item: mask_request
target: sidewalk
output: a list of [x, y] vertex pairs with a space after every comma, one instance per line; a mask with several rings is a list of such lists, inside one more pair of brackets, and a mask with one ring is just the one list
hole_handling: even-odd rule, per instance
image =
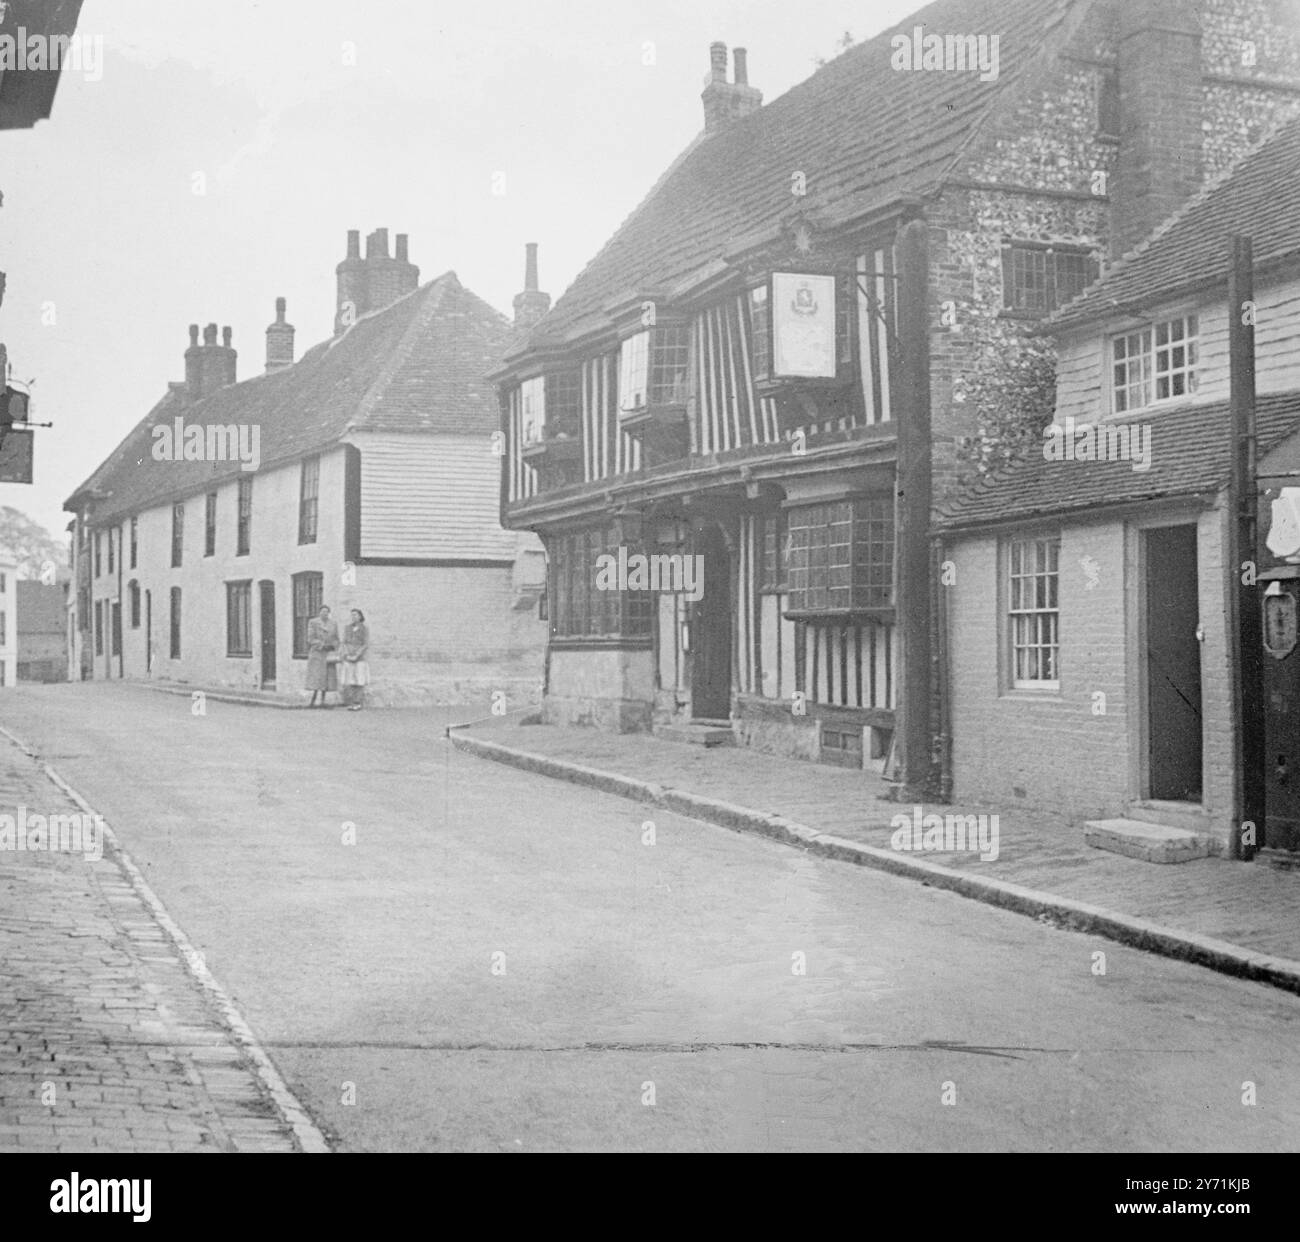
[[[1214, 858], [1160, 866], [1093, 849], [1083, 842], [1082, 828], [1050, 813], [962, 804], [963, 814], [998, 813], [1001, 845], [996, 861], [983, 861], [977, 853], [907, 853], [891, 849], [891, 818], [914, 808], [880, 800], [885, 787], [874, 774], [785, 759], [739, 747], [706, 749], [641, 734], [616, 735], [595, 730], [524, 724], [507, 718], [451, 730], [452, 744], [471, 753], [606, 790], [742, 831], [754, 831], [827, 856], [891, 871], [1022, 913], [1300, 993], [1300, 873]], [[927, 806], [923, 811], [954, 811], [953, 807]]]
[[[105, 838], [101, 859], [93, 847], [77, 853], [0, 847], [0, 1152], [324, 1151], [324, 1141], [295, 1103], [236, 1014], [234, 1026], [219, 1013], [224, 994], [116, 844]], [[84, 809], [48, 777], [42, 767], [7, 737], [0, 735], [0, 814], [14, 818], [12, 842], [24, 807], [30, 831], [37, 827], [30, 817], [80, 815]]]

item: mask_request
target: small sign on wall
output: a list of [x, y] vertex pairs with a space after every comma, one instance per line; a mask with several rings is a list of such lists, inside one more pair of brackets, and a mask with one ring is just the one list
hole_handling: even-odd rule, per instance
[[832, 378], [836, 377], [836, 288], [834, 276], [784, 273], [772, 273], [773, 367], [774, 375], [779, 377]]

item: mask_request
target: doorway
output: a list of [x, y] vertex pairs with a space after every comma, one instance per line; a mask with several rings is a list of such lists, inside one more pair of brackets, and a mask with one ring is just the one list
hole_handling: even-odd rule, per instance
[[261, 680], [262, 688], [275, 687], [277, 662], [276, 653], [276, 616], [274, 582], [269, 580], [259, 582], [260, 604]]
[[702, 596], [694, 605], [692, 636], [691, 710], [694, 719], [713, 720], [728, 720], [731, 713], [732, 614], [730, 584], [730, 554], [721, 528], [715, 523], [709, 523], [700, 530], [694, 542], [695, 553], [702, 557]]
[[1196, 526], [1185, 525], [1145, 531], [1145, 608], [1148, 769], [1149, 798], [1200, 803], [1202, 799], [1202, 739], [1203, 733]]

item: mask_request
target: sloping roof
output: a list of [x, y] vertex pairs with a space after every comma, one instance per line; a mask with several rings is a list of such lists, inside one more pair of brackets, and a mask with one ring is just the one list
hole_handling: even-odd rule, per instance
[[1300, 256], [1300, 121], [1299, 117], [1281, 126], [1269, 139], [1222, 176], [1205, 187], [1148, 238], [1114, 265], [1105, 275], [1057, 313], [1049, 326], [1064, 327], [1105, 316], [1121, 309], [1154, 304], [1197, 286], [1226, 283], [1231, 237], [1235, 232], [1251, 237], [1255, 266], [1293, 255]]
[[52, 633], [62, 635], [66, 624], [66, 597], [63, 587], [58, 585], [48, 585], [32, 580], [18, 580], [16, 584], [17, 633], [22, 634]]
[[[996, 103], [1030, 66], [1043, 66], [1047, 54], [1066, 36], [1066, 14], [1083, 9], [1073, 0], [937, 0], [886, 32], [846, 51], [784, 95], [715, 134], [696, 139], [574, 281], [528, 339], [534, 346], [574, 337], [600, 325], [599, 309], [612, 299], [653, 287], [671, 287], [716, 259], [740, 238], [775, 229], [796, 205], [831, 228], [903, 198], [935, 191]], [[921, 25], [927, 34], [999, 35], [999, 78], [983, 83], [978, 72], [899, 71], [891, 68], [891, 38]], [[807, 197], [796, 201], [791, 194], [791, 176], [798, 170], [806, 175]]]
[[[1003, 521], [1069, 515], [1100, 508], [1217, 491], [1227, 484], [1231, 469], [1229, 409], [1225, 401], [1164, 410], [1150, 418], [1150, 470], [1134, 470], [1131, 461], [1045, 461], [1040, 454], [1006, 468], [939, 507], [938, 529], [957, 529]], [[1261, 455], [1300, 429], [1300, 391], [1262, 395], [1257, 398], [1257, 430]]]
[[362, 317], [343, 334], [315, 346], [290, 367], [223, 388], [196, 402], [188, 403], [180, 386], [173, 387], [65, 504], [71, 510], [84, 492], [101, 493], [107, 498], [95, 508], [96, 520], [112, 519], [203, 488], [241, 473], [239, 462], [155, 461], [153, 429], [183, 416], [185, 424], [260, 426], [260, 457], [263, 466], [316, 452], [354, 431], [479, 434], [489, 437], [499, 424], [494, 390], [482, 379], [498, 361], [510, 335], [509, 320], [462, 286], [451, 271], [380, 311]]

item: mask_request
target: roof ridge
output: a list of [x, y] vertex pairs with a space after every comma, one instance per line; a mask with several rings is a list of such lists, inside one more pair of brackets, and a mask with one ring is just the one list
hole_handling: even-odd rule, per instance
[[[1048, 319], [1047, 327], [1072, 325], [1101, 317], [1105, 312], [1101, 310], [1077, 317], [1069, 314], [1071, 307], [1100, 296], [1107, 285], [1123, 276], [1130, 267], [1175, 228], [1182, 224], [1193, 211], [1202, 206], [1243, 171], [1247, 165], [1266, 156], [1273, 143], [1280, 141], [1293, 125], [1300, 133], [1300, 114], [1288, 117], [1275, 118], [1256, 145], [1202, 183], [1198, 190], [1143, 238], [1139, 243], [1110, 263], [1101, 278], [1077, 294]], [[1203, 277], [1195, 277], [1184, 281], [1167, 291], [1171, 294], [1184, 287], [1200, 283]]]

